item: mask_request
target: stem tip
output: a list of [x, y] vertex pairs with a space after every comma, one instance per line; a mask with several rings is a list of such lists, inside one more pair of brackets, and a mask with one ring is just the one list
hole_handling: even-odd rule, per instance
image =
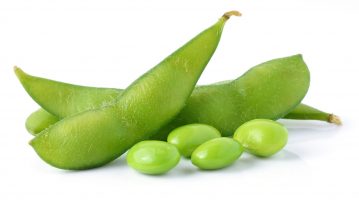
[[232, 10], [234, 11], [229, 11], [225, 13], [224, 13], [223, 17], [226, 19], [228, 19], [232, 16], [241, 16], [242, 14], [238, 11]]
[[339, 116], [333, 115], [335, 114], [330, 114], [328, 120], [329, 123], [333, 123], [337, 125], [342, 125], [342, 123]]

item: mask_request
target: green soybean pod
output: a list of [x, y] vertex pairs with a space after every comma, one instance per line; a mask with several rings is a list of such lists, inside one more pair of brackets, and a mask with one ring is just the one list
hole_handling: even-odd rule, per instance
[[[299, 104], [296, 108], [283, 117], [284, 119], [303, 120], [314, 120], [326, 122], [331, 123], [337, 125], [341, 125], [342, 123], [339, 116], [322, 111], [316, 108], [314, 108], [305, 104]], [[52, 114], [41, 108], [40, 108], [29, 115], [26, 121], [26, 127], [29, 133], [35, 135], [39, 133], [46, 128], [54, 124], [61, 119]], [[162, 137], [155, 135], [154, 138], [165, 140], [164, 136]]]
[[192, 163], [200, 169], [211, 170], [223, 168], [228, 166], [238, 159], [243, 152], [243, 147], [236, 141], [231, 138], [222, 137], [220, 138], [216, 138], [208, 141], [204, 143], [197, 148], [195, 150], [192, 154], [191, 159]]
[[216, 138], [221, 137], [221, 135], [219, 131], [213, 127], [205, 124], [190, 124], [188, 125], [182, 126], [175, 129], [168, 135], [167, 142], [172, 144], [176, 146], [184, 157], [189, 158], [194, 150], [200, 145], [205, 142], [212, 139]]
[[110, 88], [101, 88], [75, 85], [30, 75], [26, 73], [21, 69], [15, 65], [14, 70], [16, 75], [22, 85], [27, 92], [33, 99], [36, 102], [44, 109], [48, 112], [54, 115], [60, 119], [71, 116], [78, 113], [89, 110], [112, 104], [122, 95], [122, 90]]
[[[216, 128], [225, 136], [233, 135], [238, 126], [249, 120], [259, 118], [264, 118], [276, 120], [285, 116], [296, 107], [305, 95], [309, 86], [309, 71], [301, 55], [297, 55], [288, 57], [276, 59], [260, 64], [252, 68], [243, 75], [235, 80], [209, 85], [196, 87], [186, 104], [185, 108], [181, 112], [174, 120], [157, 132], [153, 139], [162, 140], [166, 140], [169, 133], [173, 129], [182, 125], [194, 123], [201, 123], [208, 124]], [[104, 104], [111, 102], [112, 97], [106, 97], [106, 92], [102, 92], [102, 89], [93, 88], [93, 92], [88, 88], [83, 88], [87, 92], [81, 92], [82, 88], [80, 86], [75, 87], [68, 85], [72, 92], [63, 92], [62, 99], [83, 99], [88, 102], [87, 105], [92, 105], [96, 108], [100, 107], [101, 103], [96, 104], [91, 97], [96, 96], [96, 101], [102, 97]], [[50, 85], [55, 83], [47, 84], [46, 79], [39, 79], [28, 77], [29, 75], [19, 72], [18, 76], [25, 88], [41, 85]], [[42, 100], [44, 96], [53, 96], [54, 93], [62, 93], [61, 90], [56, 90], [57, 87], [47, 87], [46, 90], [42, 90], [35, 96]], [[45, 104], [51, 107], [51, 112], [58, 110], [59, 114], [62, 107], [76, 107], [76, 101], [70, 101], [71, 106], [64, 105], [59, 102]], [[298, 108], [306, 112], [312, 112], [308, 109]], [[81, 97], [83, 93], [87, 93], [87, 98]], [[119, 96], [123, 92], [120, 90], [116, 90]], [[76, 97], [77, 93], [80, 97]], [[90, 107], [86, 109], [94, 109]], [[51, 82], [56, 81], [47, 80]]]
[[240, 125], [255, 118], [271, 119], [275, 120], [283, 117], [300, 103], [306, 94], [308, 90], [310, 82], [310, 76], [309, 71], [301, 55], [295, 55], [293, 56], [271, 60], [253, 67], [240, 77], [230, 82], [220, 83], [215, 85], [198, 87], [192, 94], [191, 98], [188, 99], [187, 105], [176, 118], [176, 119], [159, 131], [156, 139], [164, 138], [174, 128], [184, 124], [195, 123], [202, 123], [210, 125], [216, 128], [221, 132], [222, 136], [231, 136]]
[[243, 145], [246, 150], [252, 154], [262, 157], [267, 157], [272, 155], [276, 153], [282, 149], [286, 145], [288, 138], [288, 132], [286, 128], [281, 124], [277, 122], [271, 120], [265, 119], [256, 119], [245, 123], [238, 128], [235, 132], [233, 138]]
[[[161, 127], [176, 116], [184, 106], [202, 72], [217, 48], [225, 22], [233, 15], [240, 15], [235, 10], [224, 14], [215, 24], [202, 32], [131, 84], [114, 103], [100, 108], [82, 112], [63, 119], [37, 135], [30, 143], [38, 155], [47, 163], [57, 168], [75, 170], [99, 167], [112, 161], [121, 155], [138, 142], [150, 138]], [[32, 88], [25, 86], [29, 94], [36, 100], [35, 96], [41, 98], [41, 92], [47, 89], [46, 85]], [[49, 103], [54, 99], [48, 99]], [[21, 73], [19, 79], [21, 80]]]
[[180, 159], [180, 154], [178, 150], [174, 145], [161, 141], [142, 141], [133, 146], [128, 152], [127, 157], [127, 162], [129, 166], [142, 173], [154, 175], [163, 174], [167, 172], [173, 168], [179, 163]]
[[341, 125], [342, 123], [339, 117], [333, 114], [327, 113], [312, 107], [305, 104], [299, 104], [297, 107], [285, 116], [282, 118], [288, 119], [307, 120], [315, 120], [324, 121], [330, 123], [336, 124], [337, 125]]
[[41, 109], [39, 109], [31, 114], [26, 120], [25, 126], [28, 132], [34, 135], [35, 135], [52, 125], [56, 123], [59, 119], [58, 117], [49, 113], [45, 110], [40, 108]]

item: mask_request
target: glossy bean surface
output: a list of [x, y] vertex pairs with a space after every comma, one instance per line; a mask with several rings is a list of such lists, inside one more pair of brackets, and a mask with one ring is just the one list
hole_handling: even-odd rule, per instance
[[288, 132], [286, 128], [281, 124], [277, 122], [271, 120], [263, 119], [256, 119], [245, 123], [238, 128], [235, 132], [233, 138], [243, 145], [246, 150], [252, 154], [262, 157], [267, 157], [272, 155], [276, 153], [282, 149], [286, 145], [288, 138]]
[[191, 157], [191, 160], [194, 165], [201, 169], [208, 170], [213, 170], [223, 168], [228, 166], [235, 162], [239, 158], [243, 152], [243, 147], [236, 141], [231, 138], [222, 137], [220, 138], [216, 138], [208, 141], [204, 143], [194, 150]]
[[128, 152], [127, 157], [127, 162], [129, 166], [142, 173], [155, 175], [158, 174], [162, 174], [167, 172], [176, 166], [180, 160], [180, 154], [178, 150], [174, 145], [161, 141], [142, 141], [133, 146]]
[[168, 135], [167, 142], [172, 144], [176, 146], [184, 157], [189, 158], [194, 150], [200, 145], [209, 140], [216, 138], [221, 137], [221, 135], [219, 131], [213, 127], [205, 124], [191, 124], [179, 127], [174, 130]]

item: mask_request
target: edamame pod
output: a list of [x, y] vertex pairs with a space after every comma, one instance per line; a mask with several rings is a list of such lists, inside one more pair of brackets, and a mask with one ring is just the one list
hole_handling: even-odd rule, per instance
[[100, 88], [75, 85], [34, 76], [29, 75], [19, 68], [15, 66], [14, 69], [15, 73], [26, 91], [33, 99], [36, 102], [47, 111], [61, 119], [90, 109], [93, 109], [112, 104], [122, 95], [122, 90], [120, 91], [116, 89], [108, 88]]
[[[341, 125], [341, 120], [337, 115], [331, 114], [301, 103], [293, 110], [283, 117], [284, 119], [307, 120], [315, 120], [322, 121], [335, 124], [337, 125]], [[26, 125], [27, 129], [31, 134], [35, 135], [39, 133], [46, 128], [60, 120], [59, 118], [52, 114], [41, 108], [40, 108], [29, 115], [26, 121]], [[108, 101], [106, 95], [101, 93], [102, 90], [97, 90], [97, 95], [101, 96], [104, 100], [104, 103]], [[122, 89], [117, 89], [119, 94], [122, 93]], [[92, 98], [91, 97], [86, 100], [91, 102]], [[159, 139], [165, 139], [163, 138], [156, 138]], [[212, 85], [208, 85], [209, 87]], [[196, 87], [194, 91], [196, 91]]]
[[[136, 143], [152, 136], [162, 126], [169, 122], [184, 106], [202, 72], [209, 61], [218, 45], [225, 22], [233, 15], [240, 15], [235, 10], [224, 14], [214, 25], [205, 30], [169, 56], [130, 85], [114, 103], [100, 108], [82, 112], [65, 118], [37, 135], [30, 143], [40, 157], [49, 164], [62, 169], [70, 169], [74, 170], [94, 168], [105, 164], [115, 159]], [[32, 90], [45, 91], [41, 87], [37, 88], [28, 87], [27, 91], [32, 94]], [[38, 100], [33, 94], [33, 99]], [[50, 97], [48, 101], [53, 101]]]
[[[307, 105], [301, 103], [293, 110], [283, 117], [284, 119], [303, 120], [314, 120], [326, 122], [338, 125], [341, 125], [342, 123], [339, 116], [325, 112]], [[41, 108], [40, 108], [29, 115], [26, 121], [26, 127], [29, 133], [35, 135], [39, 133], [46, 128], [50, 126], [60, 120], [59, 118], [52, 114]]]
[[187, 101], [187, 105], [176, 118], [175, 120], [160, 130], [155, 139], [164, 139], [167, 134], [176, 127], [186, 124], [195, 123], [202, 123], [210, 125], [216, 128], [221, 132], [222, 136], [228, 136], [232, 135], [238, 126], [250, 120], [258, 118], [269, 119], [278, 119], [284, 116], [298, 105], [302, 100], [306, 94], [309, 87], [310, 79], [309, 71], [301, 55], [295, 55], [293, 56], [276, 59], [260, 64], [252, 68], [236, 80], [210, 86], [200, 86], [193, 92], [191, 98]]
[[286, 119], [291, 119], [310, 120], [316, 120], [325, 121], [329, 123], [333, 123], [337, 125], [341, 125], [342, 123], [339, 117], [333, 114], [330, 114], [317, 109], [312, 107], [305, 104], [300, 104], [293, 110], [285, 116], [283, 117]]
[[[309, 73], [303, 60], [300, 55], [285, 58], [272, 60], [258, 65], [237, 79], [232, 81], [227, 81], [219, 84], [215, 84], [204, 86], [199, 86], [195, 89], [182, 112], [168, 125], [160, 130], [154, 139], [158, 139], [165, 140], [170, 131], [179, 126], [192, 123], [203, 123], [211, 125], [218, 129], [223, 134], [227, 136], [232, 135], [237, 127], [241, 124], [252, 119], [259, 118], [264, 118], [276, 120], [284, 116], [296, 106], [305, 95], [309, 85]], [[111, 96], [108, 100], [105, 93], [101, 93], [101, 90], [97, 90], [97, 98], [103, 98], [105, 103], [111, 101]], [[26, 85], [37, 84], [35, 79], [22, 78], [22, 80], [32, 80], [31, 83], [25, 81], [21, 82]], [[301, 106], [296, 111], [309, 112], [313, 112]], [[20, 72], [19, 77], [26, 76], [30, 76]], [[58, 109], [59, 106], [52, 105], [53, 110]], [[43, 78], [38, 82], [46, 83]], [[117, 94], [121, 94], [122, 90], [117, 90]], [[91, 102], [91, 96], [86, 100]], [[324, 118], [316, 118], [317, 120]]]
[[33, 135], [35, 135], [39, 133], [53, 124], [54, 124], [60, 120], [58, 117], [49, 113], [45, 110], [41, 108], [31, 114], [26, 120], [25, 126], [28, 132], [32, 134]]

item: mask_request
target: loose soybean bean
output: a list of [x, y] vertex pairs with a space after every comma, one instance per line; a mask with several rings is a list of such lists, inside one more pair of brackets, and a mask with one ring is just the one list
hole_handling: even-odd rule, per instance
[[178, 150], [174, 145], [161, 141], [142, 141], [133, 146], [129, 151], [127, 155], [127, 162], [129, 166], [142, 173], [149, 174], [162, 174], [167, 172], [173, 168], [177, 165], [180, 159], [180, 154]]
[[235, 132], [233, 138], [243, 145], [244, 148], [249, 152], [257, 156], [266, 157], [270, 156], [276, 153], [282, 149], [286, 145], [288, 137], [288, 132], [286, 128], [281, 124], [277, 122], [271, 120], [263, 119], [256, 119], [245, 123], [238, 128]]
[[170, 133], [167, 139], [168, 142], [175, 145], [183, 156], [189, 158], [194, 150], [200, 145], [205, 142], [212, 139], [216, 138], [221, 137], [221, 135], [219, 131], [213, 127], [208, 125], [202, 124], [191, 124], [183, 126], [177, 128]]
[[208, 141], [204, 143], [197, 148], [195, 150], [192, 154], [191, 159], [192, 163], [196, 166], [201, 169], [210, 170], [218, 169], [226, 167], [230, 165], [239, 158], [243, 151], [242, 145], [236, 141], [231, 138], [222, 137], [220, 138], [216, 138]]

